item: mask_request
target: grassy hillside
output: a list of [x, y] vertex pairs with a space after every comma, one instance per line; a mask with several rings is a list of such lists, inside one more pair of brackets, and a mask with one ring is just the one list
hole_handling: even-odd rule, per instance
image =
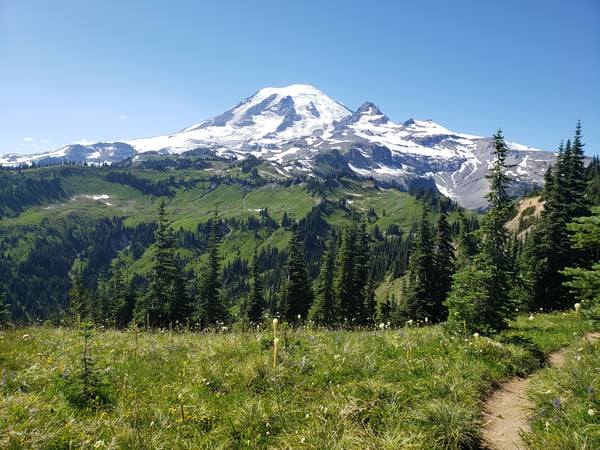
[[573, 345], [577, 356], [567, 373], [577, 384], [556, 383], [556, 378], [546, 379], [548, 391], [542, 402], [559, 397], [563, 403], [559, 421], [550, 420], [546, 426], [535, 426], [529, 441], [552, 443], [571, 440], [579, 448], [599, 448], [597, 415], [586, 413], [590, 409], [598, 410], [600, 404], [590, 388], [598, 389], [597, 367], [600, 361], [599, 347], [579, 340], [590, 324], [570, 313], [522, 318], [495, 341], [484, 337], [448, 334], [440, 327], [390, 329], [386, 327], [352, 332], [336, 330], [272, 328], [202, 334], [167, 331], [156, 333], [96, 329], [86, 333], [67, 328], [38, 327], [0, 331], [0, 448], [97, 448], [287, 448], [444, 449], [477, 448], [480, 442], [482, 400], [494, 385], [514, 374], [524, 374], [540, 367], [546, 354], [564, 345]]
[[[247, 285], [247, 267], [256, 248], [266, 262], [263, 271], [271, 271], [269, 291], [277, 293], [280, 267], [273, 266], [273, 249], [283, 253], [289, 239], [290, 222], [299, 220], [312, 276], [317, 274], [328, 235], [353, 221], [365, 220], [373, 244], [389, 242], [397, 247], [404, 240], [403, 261], [395, 263], [395, 267], [406, 265], [409, 234], [420, 217], [423, 202], [413, 195], [394, 189], [381, 189], [373, 181], [348, 178], [330, 179], [292, 178], [256, 161], [207, 161], [196, 158], [152, 157], [145, 161], [108, 167], [60, 166], [0, 171], [0, 253], [5, 257], [0, 263], [0, 293], [5, 291], [15, 319], [30, 321], [65, 311], [72, 272], [82, 273], [88, 288], [96, 289], [96, 280], [110, 270], [112, 260], [119, 257], [125, 261], [129, 277], [149, 272], [158, 203], [164, 200], [166, 214], [186, 273], [197, 273], [201, 269], [206, 242], [207, 224], [216, 210], [221, 221], [222, 239], [220, 253], [224, 267], [232, 267], [228, 279], [235, 279], [235, 286], [225, 286], [233, 297], [234, 305]], [[422, 192], [431, 204], [438, 200], [435, 196]], [[433, 204], [430, 212], [433, 219], [436, 208]]]

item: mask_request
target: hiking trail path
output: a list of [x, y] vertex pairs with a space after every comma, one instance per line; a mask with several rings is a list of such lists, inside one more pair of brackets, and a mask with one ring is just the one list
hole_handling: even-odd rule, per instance
[[[527, 448], [520, 434], [521, 430], [525, 432], [530, 431], [529, 414], [528, 408], [530, 404], [527, 398], [527, 391], [531, 382], [530, 376], [523, 378], [515, 377], [504, 383], [492, 393], [485, 403], [484, 414], [483, 440], [487, 450], [523, 450]], [[569, 348], [567, 347], [550, 354], [546, 367], [562, 368], [566, 367]], [[600, 333], [586, 333], [584, 337], [593, 342], [600, 339]]]

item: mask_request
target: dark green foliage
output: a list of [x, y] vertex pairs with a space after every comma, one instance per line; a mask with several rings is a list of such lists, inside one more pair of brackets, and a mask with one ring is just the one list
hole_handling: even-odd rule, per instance
[[226, 323], [228, 320], [228, 314], [222, 287], [221, 274], [221, 261], [219, 253], [219, 246], [221, 238], [219, 227], [219, 221], [217, 211], [215, 211], [210, 224], [210, 232], [207, 251], [208, 257], [205, 267], [201, 275], [199, 290], [199, 296], [198, 307], [199, 319], [202, 326], [210, 326], [220, 323]]
[[588, 204], [585, 195], [586, 190], [581, 137], [581, 125], [577, 124], [573, 146], [568, 140], [565, 146], [561, 144], [556, 166], [548, 170], [545, 178], [546, 183], [542, 198], [545, 200], [544, 210], [536, 227], [528, 237], [523, 253], [522, 266], [527, 275], [527, 285], [532, 308], [548, 310], [570, 307], [574, 302], [573, 296], [565, 284], [567, 277], [562, 271], [565, 266], [573, 267], [579, 265], [583, 254], [579, 249], [572, 249], [567, 230], [567, 224], [575, 218], [588, 214]]
[[447, 211], [448, 203], [444, 201], [439, 203], [439, 213], [434, 244], [434, 267], [432, 297], [431, 321], [438, 322], [447, 319], [447, 309], [444, 303], [450, 290], [455, 269], [454, 263], [455, 259], [455, 252], [452, 239], [452, 230], [448, 220]]
[[587, 256], [587, 264], [583, 264], [577, 267], [566, 267], [561, 273], [571, 279], [564, 284], [568, 287], [575, 293], [578, 300], [591, 302], [596, 307], [600, 302], [600, 206], [592, 208], [593, 216], [576, 218], [574, 222], [567, 224], [573, 248], [586, 250]]
[[12, 322], [11, 321], [11, 313], [9, 309], [9, 305], [5, 303], [6, 296], [3, 292], [0, 295], [0, 327], [2, 327], [7, 325]]
[[146, 179], [137, 177], [130, 172], [126, 171], [111, 171], [106, 174], [105, 179], [110, 182], [128, 185], [140, 191], [141, 193], [151, 195], [158, 197], [164, 196], [171, 197], [174, 195], [174, 191], [171, 189], [170, 184], [174, 184], [174, 180], [169, 181], [165, 180], [156, 182]]
[[82, 277], [79, 274], [74, 276], [73, 283], [69, 293], [69, 309], [76, 318], [76, 320], [88, 320], [92, 318], [93, 311], [94, 309], [92, 292], [85, 288]]
[[191, 301], [185, 290], [185, 283], [175, 253], [175, 244], [172, 237], [169, 233], [165, 210], [165, 202], [161, 200], [158, 210], [158, 228], [155, 235], [156, 240], [154, 250], [152, 271], [150, 275], [150, 287], [145, 296], [139, 298], [135, 307], [134, 318], [138, 324], [154, 327], [162, 327], [173, 325], [178, 322], [183, 324], [187, 321], [192, 311]]
[[600, 205], [600, 158], [597, 156], [595, 156], [590, 163], [586, 168], [585, 174], [587, 182], [586, 192], [585, 196], [589, 203], [596, 206]]
[[364, 289], [368, 280], [366, 274], [365, 253], [360, 253], [363, 248], [365, 252], [369, 252], [364, 247], [365, 236], [361, 236], [360, 231], [354, 223], [345, 227], [341, 234], [336, 263], [336, 271], [334, 282], [335, 301], [339, 308], [341, 323], [347, 326], [359, 325], [366, 322], [365, 294]]
[[332, 326], [337, 324], [339, 320], [339, 306], [336, 301], [334, 286], [336, 251], [336, 243], [334, 238], [331, 238], [328, 243], [328, 249], [325, 254], [319, 277], [316, 284], [315, 293], [315, 300], [310, 309], [309, 315], [309, 319], [319, 325], [328, 326]]
[[111, 386], [106, 372], [101, 371], [96, 365], [94, 360], [90, 355], [91, 340], [93, 336], [93, 325], [89, 322], [85, 322], [80, 325], [80, 332], [83, 342], [83, 347], [80, 365], [74, 373], [63, 372], [59, 376], [59, 385], [65, 396], [71, 405], [80, 409], [96, 409], [108, 406], [114, 401], [115, 393]]
[[118, 328], [122, 328], [127, 326], [132, 321], [134, 309], [137, 302], [137, 297], [136, 288], [132, 279], [128, 281], [129, 278], [126, 264], [122, 259], [116, 258], [111, 266], [108, 278], [103, 278], [98, 281], [97, 304], [95, 319], [96, 323], [101, 323]]
[[[352, 296], [347, 299], [346, 325], [372, 321], [375, 309], [373, 291], [380, 281], [401, 277], [407, 268], [413, 233], [406, 232], [410, 222], [401, 214], [392, 219], [390, 211], [399, 212], [398, 204], [390, 204], [388, 210], [366, 204], [364, 223], [358, 225], [362, 217], [349, 200], [357, 188], [356, 199], [381, 196], [407, 203], [407, 214], [412, 214], [413, 202], [405, 197], [383, 194], [369, 181], [362, 183], [340, 176], [324, 179], [303, 177], [292, 178], [270, 173], [268, 166], [259, 172], [259, 160], [231, 162], [211, 159], [199, 151], [197, 155], [178, 157], [149, 156], [142, 161], [129, 161], [108, 167], [88, 167], [72, 165], [9, 171], [6, 180], [20, 179], [15, 185], [32, 191], [23, 195], [24, 206], [14, 219], [0, 219], [0, 292], [6, 292], [6, 302], [15, 323], [49, 319], [57, 325], [67, 317], [73, 273], [81, 276], [81, 290], [89, 297], [83, 315], [104, 326], [127, 327], [133, 319], [137, 325], [166, 327], [189, 321], [208, 326], [203, 289], [216, 292], [204, 283], [219, 278], [217, 302], [221, 310], [215, 322], [227, 322], [230, 313], [242, 317], [248, 311], [253, 275], [247, 247], [240, 238], [254, 240], [263, 287], [263, 312], [275, 313], [286, 272], [284, 268], [287, 254], [281, 243], [290, 235], [281, 225], [289, 226], [296, 218], [309, 280], [317, 278], [323, 265], [327, 237], [350, 223], [355, 227], [354, 243], [348, 247], [352, 272], [347, 278]], [[176, 211], [178, 227], [166, 226], [165, 242], [171, 241], [173, 258], [168, 265], [177, 276], [166, 291], [158, 288], [155, 265], [162, 255], [159, 225], [147, 208], [160, 196], [173, 198], [165, 209]], [[211, 276], [211, 221], [202, 222], [190, 215], [191, 201], [203, 205], [205, 201], [227, 205], [219, 224], [219, 237], [228, 253], [219, 256], [219, 276]], [[269, 203], [270, 191], [282, 191], [283, 197], [290, 186], [303, 198], [307, 192], [314, 201], [314, 208], [302, 210], [282, 208], [277, 202]], [[261, 208], [256, 214], [230, 207], [230, 196], [241, 192]], [[336, 303], [343, 288], [335, 283], [342, 275], [336, 264], [343, 257], [336, 245], [332, 250], [335, 259], [333, 274]], [[421, 194], [432, 203], [440, 201], [438, 194], [422, 189]], [[167, 296], [193, 299], [191, 303], [167, 300]], [[99, 192], [109, 194], [110, 201], [94, 199]], [[42, 186], [46, 186], [46, 196], [38, 195]]]
[[410, 258], [407, 280], [407, 288], [400, 305], [400, 312], [404, 320], [416, 320], [420, 321], [429, 320], [435, 312], [432, 310], [436, 309], [433, 303], [435, 286], [434, 279], [434, 273], [435, 267], [433, 241], [431, 229], [430, 225], [427, 219], [427, 208], [424, 204], [423, 209], [422, 217], [418, 227], [416, 236]]
[[510, 178], [504, 174], [507, 167], [505, 161], [507, 148], [502, 135], [499, 130], [494, 137], [494, 154], [496, 158], [487, 176], [490, 181], [490, 190], [486, 197], [489, 202], [490, 208], [483, 218], [480, 230], [481, 241], [480, 252], [472, 258], [472, 263], [465, 266], [453, 276], [452, 289], [446, 303], [449, 309], [448, 326], [452, 329], [493, 334], [506, 328], [509, 320], [517, 313], [510, 294], [513, 285], [512, 264], [508, 256], [508, 232], [505, 225], [511, 210], [512, 202], [507, 190]]
[[454, 249], [452, 241], [452, 231], [447, 219], [447, 202], [439, 202], [439, 213], [434, 236], [427, 217], [428, 207], [424, 203], [421, 221], [418, 226], [412, 249], [406, 280], [406, 288], [397, 312], [398, 318], [401, 322], [408, 320], [425, 321], [435, 323], [445, 320], [447, 316], [447, 309], [444, 304], [452, 282], [452, 275], [454, 271]]
[[282, 319], [290, 323], [296, 323], [300, 320], [306, 319], [313, 300], [313, 293], [311, 284], [304, 259], [303, 251], [297, 226], [293, 225], [292, 230], [291, 237], [287, 247], [287, 259], [284, 271], [285, 277], [282, 281], [281, 296], [278, 307], [278, 311]]
[[248, 298], [247, 317], [250, 323], [260, 323], [262, 319], [262, 316], [265, 304], [264, 295], [263, 280], [260, 274], [260, 268], [258, 262], [257, 251], [255, 247], [252, 261], [251, 278], [251, 289]]
[[21, 171], [9, 170], [0, 170], [0, 218], [4, 216], [15, 216], [19, 213], [23, 212], [28, 206], [39, 205], [49, 201], [61, 201], [66, 198], [66, 194], [60, 182], [64, 176], [69, 176], [62, 171], [48, 171], [40, 168], [34, 175], [26, 174]]

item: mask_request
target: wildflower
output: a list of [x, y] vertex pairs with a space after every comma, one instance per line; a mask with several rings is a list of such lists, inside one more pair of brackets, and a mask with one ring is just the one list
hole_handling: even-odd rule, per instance
[[574, 307], [575, 309], [576, 314], [579, 315], [580, 310], [581, 308], [581, 304], [579, 303], [575, 303]]
[[534, 316], [532, 315], [530, 315], [529, 318], [529, 320], [534, 320]]
[[561, 408], [561, 403], [559, 398], [555, 398], [553, 401], [553, 405], [557, 408]]
[[300, 441], [301, 444], [304, 444], [306, 442], [306, 438], [304, 437], [302, 437]]
[[589, 408], [587, 412], [589, 416], [593, 416], [597, 413], [596, 412], [593, 408]]
[[21, 337], [24, 339], [27, 339], [30, 335], [29, 334], [25, 334]]
[[383, 322], [379, 324], [380, 331], [381, 330], [383, 331], [385, 329], [385, 325]]
[[480, 336], [479, 333], [477, 333], [477, 332], [473, 334], [474, 338], [478, 338]]

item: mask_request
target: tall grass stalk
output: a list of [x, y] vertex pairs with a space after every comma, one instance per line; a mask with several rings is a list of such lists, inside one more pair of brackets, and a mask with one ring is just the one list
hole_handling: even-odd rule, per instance
[[[72, 378], [81, 364], [82, 338], [72, 329], [39, 327], [0, 331], [0, 448], [373, 448], [457, 448], [475, 445], [479, 438], [480, 399], [496, 384], [516, 373], [528, 373], [552, 350], [574, 340], [575, 314], [537, 316], [532, 320], [521, 318], [499, 339], [450, 334], [438, 326], [406, 327], [399, 329], [349, 331], [299, 328], [285, 333], [285, 345], [275, 345], [275, 339], [282, 339], [277, 324], [271, 329], [209, 334], [170, 332], [146, 333], [134, 329], [121, 331], [95, 329], [93, 339], [93, 360], [114, 394], [111, 402], [99, 408], [80, 408], [70, 402], [61, 387], [65, 377]], [[589, 370], [573, 370], [568, 385], [552, 383], [552, 393], [540, 399], [547, 402], [559, 397], [570, 424], [571, 405], [580, 405], [574, 411], [587, 416], [590, 401], [594, 410], [600, 410], [585, 388], [597, 385], [593, 347], [579, 345], [573, 349], [573, 357], [581, 356]], [[579, 443], [594, 438], [583, 428], [578, 428]], [[585, 426], [597, 426], [593, 420]], [[578, 401], [583, 394], [586, 404]], [[276, 370], [271, 370], [271, 356]]]

